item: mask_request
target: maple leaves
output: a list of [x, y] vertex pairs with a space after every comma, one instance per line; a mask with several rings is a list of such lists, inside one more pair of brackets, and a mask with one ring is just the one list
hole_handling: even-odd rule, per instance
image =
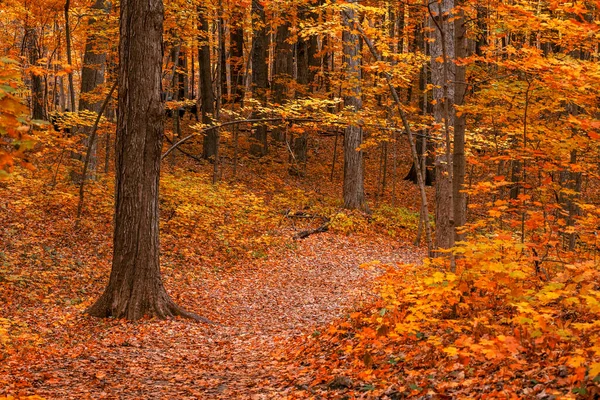
[[12, 171], [16, 159], [24, 166], [28, 168], [34, 168], [31, 164], [25, 160], [25, 151], [31, 149], [33, 144], [31, 138], [27, 134], [30, 128], [26, 125], [28, 122], [28, 109], [16, 95], [22, 88], [22, 84], [19, 67], [15, 60], [4, 57], [0, 58], [0, 178], [6, 177], [7, 173]]

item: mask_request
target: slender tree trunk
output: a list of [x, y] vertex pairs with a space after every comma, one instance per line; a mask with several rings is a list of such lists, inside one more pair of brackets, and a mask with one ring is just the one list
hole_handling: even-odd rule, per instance
[[[253, 32], [252, 71], [252, 87], [253, 97], [261, 103], [261, 105], [266, 105], [268, 82], [268, 69], [267, 65], [268, 47], [268, 38], [267, 31], [265, 27], [265, 14], [264, 5], [258, 0], [252, 0]], [[266, 155], [268, 151], [267, 130], [263, 123], [253, 127], [252, 138], [254, 142], [250, 145], [250, 154], [257, 156], [262, 156]], [[251, 118], [254, 119], [263, 117], [261, 112], [254, 112]]]
[[434, 116], [435, 122], [443, 127], [441, 138], [436, 150], [435, 163], [436, 212], [435, 247], [441, 249], [446, 249], [452, 247], [454, 243], [454, 221], [453, 217], [454, 209], [452, 179], [453, 167], [452, 162], [448, 127], [453, 125], [453, 113], [448, 112], [452, 109], [454, 98], [454, 66], [453, 62], [454, 56], [454, 25], [450, 13], [454, 6], [454, 0], [442, 0], [441, 3], [434, 3], [430, 5], [431, 16], [430, 20], [431, 35], [433, 40], [430, 44], [431, 66], [431, 79], [434, 86], [433, 92], [434, 106]]
[[[466, 199], [464, 191], [465, 171], [466, 166], [465, 157], [465, 138], [466, 116], [462, 113], [455, 110], [454, 117], [454, 135], [453, 158], [453, 188], [454, 216], [455, 226], [458, 230], [466, 224]], [[467, 57], [467, 49], [466, 26], [464, 11], [460, 9], [454, 23], [455, 33], [455, 56], [457, 60]], [[454, 102], [455, 106], [463, 106], [466, 92], [466, 69], [465, 65], [455, 65], [455, 93]], [[455, 240], [460, 241], [464, 239], [464, 234], [455, 232]]]
[[[200, 33], [199, 42], [199, 52], [198, 56], [199, 66], [199, 93], [201, 100], [201, 106], [202, 122], [205, 124], [211, 124], [215, 111], [215, 106], [211, 75], [211, 60], [207, 14], [207, 10], [203, 8], [198, 8]], [[205, 135], [203, 141], [203, 158], [208, 159], [215, 157], [217, 144], [217, 134], [215, 130], [210, 130]]]
[[163, 6], [162, 0], [148, 0], [144, 1], [122, 0], [120, 6], [120, 36], [119, 101], [116, 146], [115, 224], [113, 244], [114, 248], [112, 267], [109, 283], [101, 297], [86, 311], [91, 315], [99, 317], [112, 317], [136, 320], [146, 315], [162, 318], [178, 315], [200, 318], [180, 309], [170, 298], [163, 285], [159, 264], [159, 218], [158, 197], [162, 136], [164, 132], [163, 107], [161, 100], [161, 81]]
[[[272, 99], [273, 103], [281, 105], [285, 103], [289, 97], [288, 91], [288, 87], [293, 75], [293, 57], [292, 46], [288, 41], [290, 34], [290, 25], [287, 21], [277, 27], [275, 45], [274, 62], [273, 81], [272, 85], [273, 91]], [[275, 127], [272, 131], [272, 136], [274, 140], [281, 141], [285, 141], [285, 136], [282, 132], [281, 127]]]
[[76, 112], [75, 98], [75, 94], [72, 69], [73, 69], [72, 57], [71, 34], [70, 29], [69, 18], [70, 0], [66, 0], [64, 8], [65, 24], [66, 48], [67, 54], [67, 61], [72, 70], [68, 74], [69, 89], [71, 106], [71, 111]]
[[241, 21], [231, 27], [231, 77], [232, 85], [233, 103], [237, 103], [241, 102], [244, 96], [244, 81], [243, 83], [244, 69], [243, 67], [244, 61], [243, 49], [244, 45], [244, 33], [242, 23]]
[[[361, 127], [352, 124], [345, 128], [344, 143], [344, 184], [343, 189], [344, 207], [351, 209], [366, 209], [364, 191], [364, 176], [363, 153], [359, 148], [363, 141], [363, 131]], [[360, 49], [359, 36], [354, 33], [355, 15], [354, 10], [348, 9], [343, 12], [345, 29], [342, 34], [343, 48], [343, 62], [346, 67], [346, 80], [350, 86], [344, 96], [344, 103], [346, 107], [350, 107], [357, 112], [362, 108], [361, 91]]]
[[[79, 110], [88, 110], [98, 113], [103, 102], [90, 99], [90, 95], [97, 95], [94, 91], [105, 82], [105, 75], [107, 55], [106, 51], [100, 48], [100, 37], [94, 32], [94, 26], [97, 17], [93, 16], [89, 18], [88, 26], [91, 32], [87, 38], [86, 42], [81, 79], [81, 87], [79, 103]], [[92, 178], [95, 174], [97, 162], [96, 153], [97, 146], [94, 142], [89, 155], [88, 168], [88, 176], [85, 178]], [[94, 12], [109, 12], [109, 3], [102, 0], [96, 0], [95, 4], [90, 8]], [[93, 127], [84, 127], [81, 131], [83, 138], [83, 148], [87, 149], [89, 137]], [[81, 173], [73, 171], [72, 175], [72, 179], [77, 182], [81, 179]], [[83, 155], [78, 152], [73, 152], [74, 158], [83, 162]]]
[[[42, 77], [35, 73], [31, 73], [31, 80], [32, 84], [31, 91], [31, 98], [32, 118], [35, 119], [41, 120], [45, 119], [44, 108], [44, 99]], [[26, 43], [30, 66], [36, 66], [40, 57], [38, 42], [38, 31], [34, 28], [26, 28]]]

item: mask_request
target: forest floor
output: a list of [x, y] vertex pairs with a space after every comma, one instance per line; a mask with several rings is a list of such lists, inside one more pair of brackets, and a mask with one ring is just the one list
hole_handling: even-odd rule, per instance
[[[0, 368], [0, 396], [38, 396], [49, 399], [112, 398], [131, 399], [294, 398], [312, 396], [294, 381], [296, 364], [290, 358], [301, 341], [374, 299], [374, 284], [379, 269], [361, 268], [361, 264], [379, 260], [382, 264], [419, 263], [424, 252], [411, 244], [418, 215], [408, 209], [399, 213], [383, 206], [371, 214], [341, 213], [336, 186], [323, 190], [321, 173], [307, 179], [293, 179], [272, 171], [282, 168], [280, 163], [267, 161], [239, 171], [241, 178], [214, 186], [210, 184], [210, 167], [181, 169], [167, 164], [161, 183], [161, 265], [166, 288], [178, 304], [211, 320], [215, 324], [203, 324], [180, 319], [161, 321], [147, 319], [134, 322], [94, 319], [83, 312], [100, 294], [107, 282], [110, 266], [112, 223], [112, 180], [109, 176], [87, 186], [85, 215], [76, 227], [74, 217], [77, 204], [77, 188], [64, 177], [52, 184], [53, 165], [0, 182]], [[303, 240], [292, 240], [295, 232], [320, 225], [322, 215], [332, 218], [330, 231], [309, 236]], [[398, 192], [411, 201], [411, 184], [400, 182]], [[285, 213], [298, 210], [315, 218], [293, 220]]]
[[[70, 315], [66, 312], [55, 317], [69, 320], [66, 325], [56, 322], [44, 328], [46, 344], [4, 361], [0, 381], [4, 394], [38, 395], [47, 398], [283, 398], [291, 395], [295, 388], [286, 387], [293, 379], [293, 371], [283, 356], [296, 337], [310, 334], [369, 298], [373, 272], [358, 267], [361, 263], [376, 260], [389, 263], [415, 261], [421, 256], [415, 249], [398, 247], [393, 241], [380, 237], [349, 237], [326, 233], [310, 237], [282, 256], [242, 270], [221, 274], [218, 281], [200, 281], [193, 284], [201, 295], [196, 305], [185, 304], [195, 311], [209, 310], [216, 324], [208, 325], [181, 320], [163, 321], [146, 320], [134, 323], [118, 321], [99, 321], [80, 314]], [[29, 310], [31, 329], [39, 325], [32, 315], [37, 310]]]

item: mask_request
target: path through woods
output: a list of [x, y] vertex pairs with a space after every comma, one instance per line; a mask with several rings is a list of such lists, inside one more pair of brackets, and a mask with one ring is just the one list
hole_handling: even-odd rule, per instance
[[[372, 282], [377, 272], [359, 268], [360, 263], [376, 260], [386, 263], [417, 262], [422, 256], [420, 251], [411, 247], [404, 247], [389, 238], [334, 235], [324, 232], [297, 243], [296, 249], [287, 249], [281, 257], [264, 260], [237, 270], [219, 273], [220, 280], [197, 280], [191, 286], [197, 295], [198, 306], [213, 308], [204, 314], [219, 323], [211, 326], [184, 321], [143, 321], [135, 323], [96, 320], [83, 316], [76, 316], [72, 324], [74, 331], [80, 330], [89, 334], [89, 338], [74, 338], [68, 331], [54, 332], [55, 341], [40, 354], [30, 358], [30, 363], [5, 365], [0, 379], [11, 393], [36, 394], [46, 398], [119, 398], [123, 399], [196, 398], [240, 398], [257, 399], [286, 397], [288, 380], [294, 374], [282, 354], [293, 344], [293, 338], [313, 332], [373, 295]], [[188, 302], [186, 307], [202, 312]]]

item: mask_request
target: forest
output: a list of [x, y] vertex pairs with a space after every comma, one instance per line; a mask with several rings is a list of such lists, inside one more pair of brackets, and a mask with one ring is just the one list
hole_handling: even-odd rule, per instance
[[600, 398], [600, 1], [596, 0], [0, 0], [0, 399], [303, 399]]

